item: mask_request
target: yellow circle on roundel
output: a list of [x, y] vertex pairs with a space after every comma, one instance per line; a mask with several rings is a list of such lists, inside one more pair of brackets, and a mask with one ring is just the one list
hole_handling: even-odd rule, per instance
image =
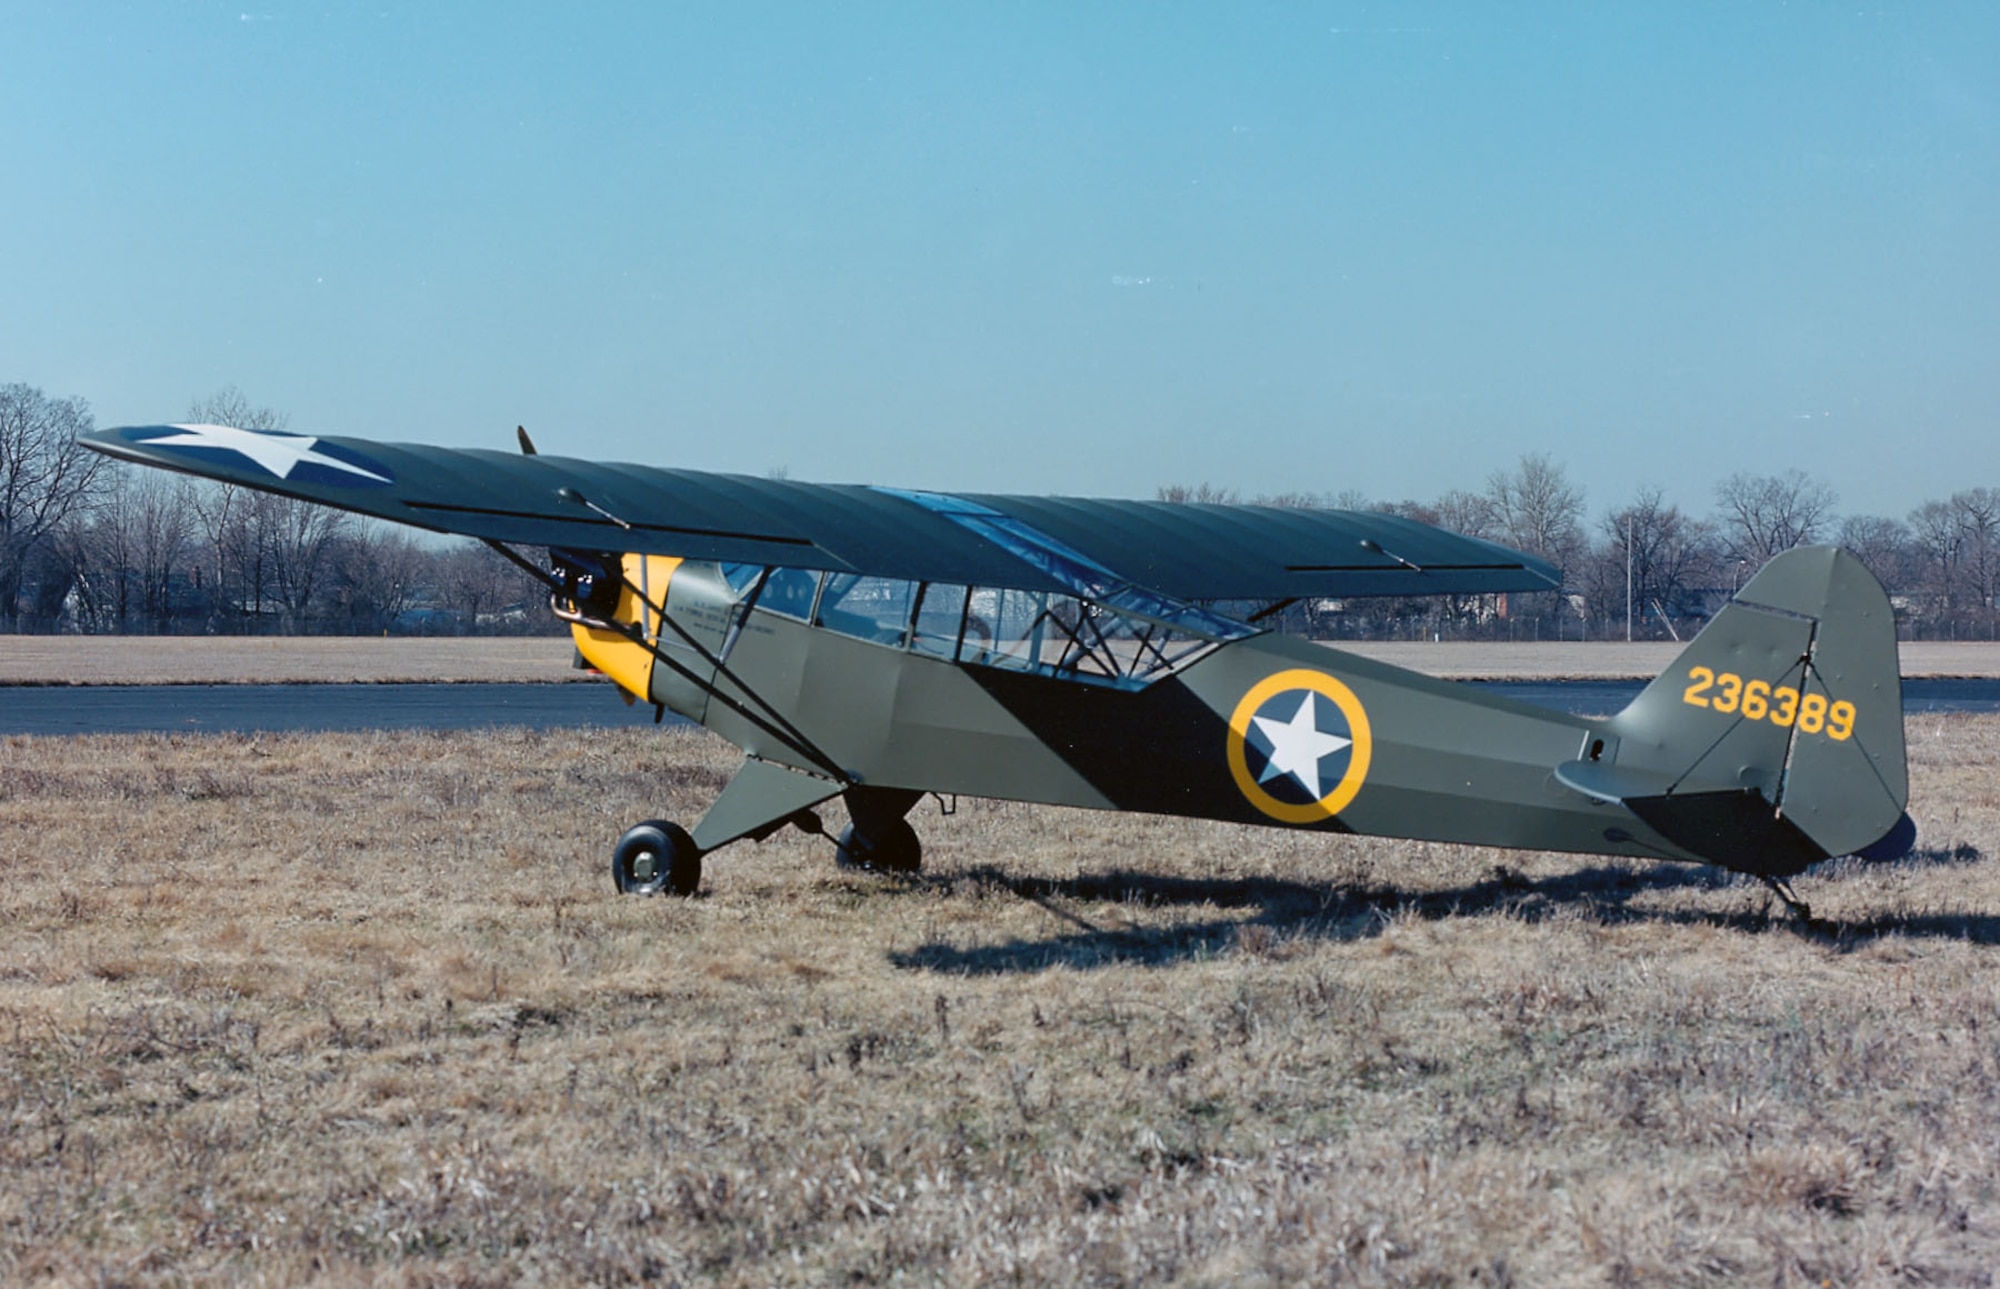
[[[1227, 757], [1233, 778], [1245, 798], [1261, 812], [1284, 823], [1309, 824], [1334, 816], [1352, 802], [1364, 782], [1372, 754], [1372, 734], [1365, 709], [1351, 690], [1339, 680], [1314, 670], [1294, 669], [1273, 674], [1251, 688], [1238, 703], [1231, 718], [1227, 738]], [[1274, 699], [1292, 691], [1306, 694], [1301, 703], [1310, 704], [1313, 693], [1327, 698], [1344, 717], [1351, 745], [1348, 766], [1337, 783], [1316, 800], [1299, 803], [1283, 801], [1266, 790], [1248, 764], [1248, 743], [1253, 719]]]

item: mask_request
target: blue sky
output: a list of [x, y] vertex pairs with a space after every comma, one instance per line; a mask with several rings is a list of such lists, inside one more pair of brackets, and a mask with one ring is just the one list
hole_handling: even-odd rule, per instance
[[14, 3], [1, 8], [0, 378], [90, 400], [102, 425], [178, 418], [196, 397], [231, 383], [309, 432], [505, 447], [522, 421], [549, 453], [951, 489], [1144, 495], [1166, 481], [1429, 499], [1540, 450], [1565, 464], [1600, 513], [1649, 483], [1700, 514], [1726, 474], [1803, 468], [1835, 486], [1845, 512], [1892, 513], [2000, 475], [2000, 7], [1984, 3], [775, 5]]

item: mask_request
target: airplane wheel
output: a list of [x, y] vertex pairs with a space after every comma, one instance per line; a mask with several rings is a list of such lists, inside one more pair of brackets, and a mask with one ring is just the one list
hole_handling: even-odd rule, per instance
[[879, 833], [859, 836], [852, 825], [843, 830], [837, 842], [836, 858], [840, 867], [897, 873], [915, 873], [921, 871], [922, 857], [920, 840], [907, 820], [897, 818], [883, 822]]
[[664, 891], [683, 896], [695, 895], [701, 880], [702, 856], [689, 834], [673, 822], [651, 821], [627, 829], [616, 845], [612, 860], [612, 874], [619, 893], [629, 895], [655, 895]]

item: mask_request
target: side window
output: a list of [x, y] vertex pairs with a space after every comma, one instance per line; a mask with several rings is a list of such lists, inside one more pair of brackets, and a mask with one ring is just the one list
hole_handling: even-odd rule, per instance
[[745, 594], [754, 586], [765, 571], [764, 566], [751, 564], [731, 563], [722, 563], [720, 567], [724, 579], [739, 598]]
[[912, 582], [850, 574], [829, 575], [817, 612], [816, 624], [838, 633], [877, 643], [902, 645], [908, 627], [915, 587]]
[[994, 651], [994, 624], [997, 619], [1003, 593], [996, 589], [973, 587], [968, 591], [968, 602], [965, 615], [963, 640], [959, 656], [960, 661], [984, 664], [991, 662]]
[[947, 659], [955, 658], [961, 628], [965, 615], [967, 588], [961, 585], [932, 583], [924, 586], [915, 621], [915, 629], [910, 648], [917, 653]]
[[1043, 614], [1046, 600], [1042, 593], [1011, 589], [979, 589], [973, 590], [971, 609], [967, 617], [963, 661], [1024, 670], [1037, 662], [1044, 633]]
[[1098, 670], [1090, 666], [1090, 649], [1101, 637], [1089, 620], [1090, 615], [1087, 605], [1072, 596], [1058, 595], [1049, 597], [1039, 648], [1041, 664], [1060, 672]]
[[818, 572], [789, 568], [772, 568], [756, 607], [803, 621], [810, 619], [819, 577]]

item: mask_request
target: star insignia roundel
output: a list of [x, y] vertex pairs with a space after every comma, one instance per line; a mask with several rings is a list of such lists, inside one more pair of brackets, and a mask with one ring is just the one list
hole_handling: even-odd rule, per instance
[[1364, 707], [1345, 683], [1319, 672], [1296, 668], [1274, 674], [1251, 688], [1238, 704], [1229, 724], [1227, 753], [1232, 776], [1246, 799], [1261, 812], [1283, 823], [1312, 824], [1338, 814], [1356, 797], [1366, 776], [1372, 752], [1372, 735]]
[[129, 442], [155, 449], [167, 449], [177, 453], [201, 454], [202, 459], [214, 460], [214, 453], [228, 453], [279, 479], [301, 483], [353, 487], [378, 487], [392, 484], [395, 478], [388, 467], [358, 452], [312, 436], [208, 424], [177, 424], [120, 431]]

